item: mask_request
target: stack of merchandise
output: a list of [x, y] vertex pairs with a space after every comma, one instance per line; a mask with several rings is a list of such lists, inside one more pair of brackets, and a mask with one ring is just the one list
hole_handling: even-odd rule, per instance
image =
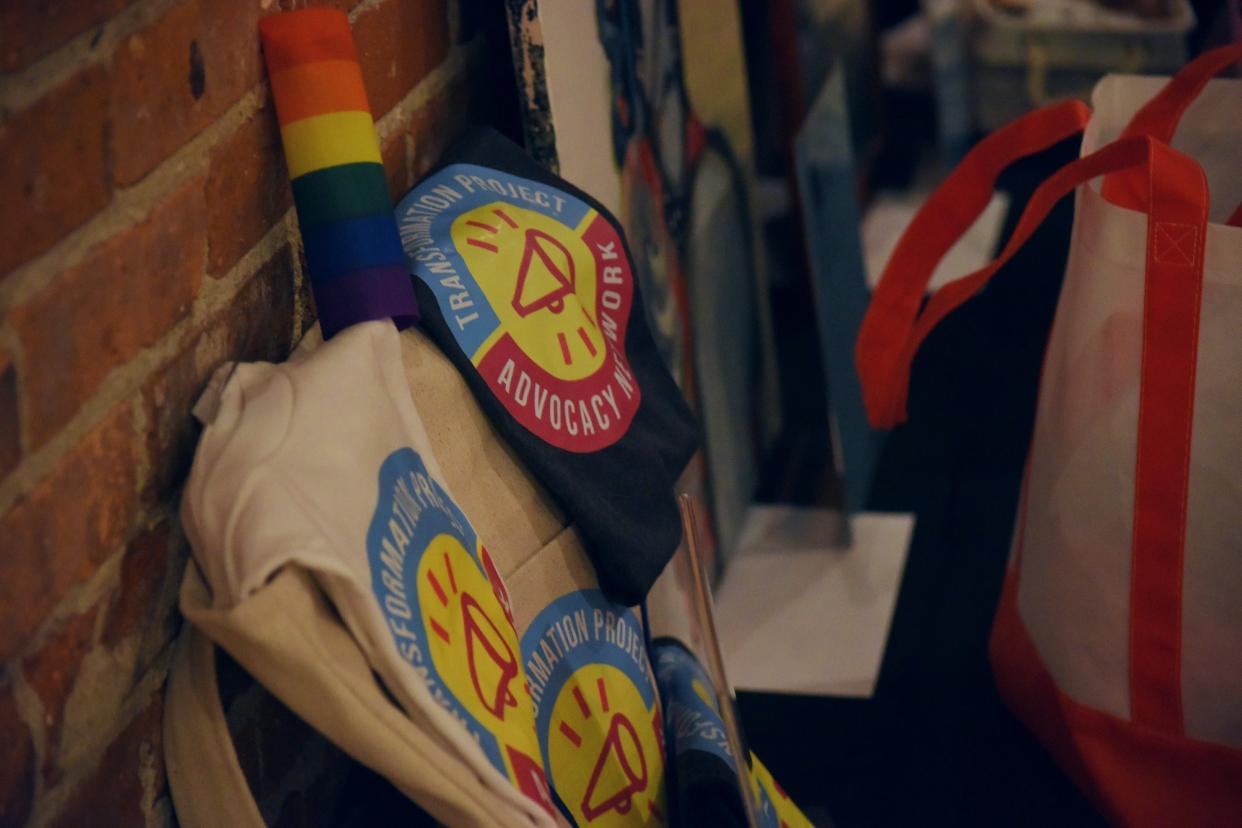
[[[214, 648], [221, 647], [297, 715], [444, 825], [688, 825], [668, 755], [673, 743], [681, 750], [687, 699], [707, 730], [720, 727], [718, 694], [693, 674], [697, 662], [685, 652], [671, 676], [657, 670], [639, 605], [679, 545], [682, 534], [672, 487], [696, 447], [696, 427], [647, 331], [628, 250], [615, 220], [592, 198], [545, 172], [517, 148], [491, 133], [467, 136], [440, 168], [401, 201], [396, 214], [377, 212], [375, 139], [364, 94], [317, 63], [356, 73], [356, 60], [345, 14], [312, 9], [265, 19], [262, 31], [325, 339], [309, 336], [286, 364], [227, 365], [218, 371], [195, 411], [205, 425], [181, 509], [194, 554], [180, 592], [187, 625], [171, 683], [166, 718], [168, 769], [179, 820], [184, 826], [264, 824], [238, 765], [215, 685]], [[757, 761], [741, 775], [735, 752], [725, 751], [712, 766], [736, 799], [762, 802], [764, 824], [809, 825]], [[392, 280], [391, 250], [398, 226], [407, 268]], [[747, 825], [746, 810], [726, 809], [728, 824]], [[397, 329], [420, 311], [426, 328]]]

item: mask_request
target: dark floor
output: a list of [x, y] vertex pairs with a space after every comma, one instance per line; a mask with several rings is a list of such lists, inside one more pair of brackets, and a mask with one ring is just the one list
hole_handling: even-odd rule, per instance
[[[915, 512], [917, 522], [875, 696], [868, 701], [743, 693], [738, 700], [748, 740], [793, 798], [808, 810], [826, 809], [838, 828], [899, 825], [1022, 826], [1095, 826], [1103, 821], [1003, 706], [994, 688], [986, 658], [986, 641], [1006, 559], [1021, 472], [1033, 417], [1040, 358], [1057, 296], [1073, 208], [1067, 199], [988, 289], [942, 323], [917, 358], [910, 396], [910, 421], [890, 434], [870, 500], [872, 509]], [[1068, 142], [1009, 170], [1001, 182], [1019, 210], [1040, 179], [1077, 155], [1077, 142]], [[791, 477], [785, 490], [822, 498], [813, 471]], [[1006, 236], [1018, 219], [1014, 209], [1006, 221]]]

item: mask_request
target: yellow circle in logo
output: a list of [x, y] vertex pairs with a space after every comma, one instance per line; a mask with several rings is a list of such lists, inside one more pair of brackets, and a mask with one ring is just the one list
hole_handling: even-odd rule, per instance
[[[554, 377], [570, 382], [595, 375], [606, 359], [604, 336], [597, 324], [597, 262], [581, 234], [597, 215], [589, 210], [578, 228], [571, 228], [542, 213], [498, 201], [471, 210], [454, 220], [451, 230], [452, 241], [500, 321], [496, 336], [508, 333], [529, 358]], [[486, 342], [472, 358], [477, 362], [490, 346]]]
[[518, 639], [487, 577], [457, 538], [441, 533], [432, 539], [419, 563], [417, 588], [433, 664], [452, 694], [480, 724], [504, 743], [533, 758], [540, 755], [535, 730], [534, 709], [522, 667]]
[[621, 670], [606, 664], [594, 663], [579, 668], [560, 690], [553, 707], [548, 745], [550, 774], [561, 798], [579, 825], [604, 826], [666, 825], [663, 796], [664, 759], [656, 733], [656, 711], [647, 709], [632, 681]]

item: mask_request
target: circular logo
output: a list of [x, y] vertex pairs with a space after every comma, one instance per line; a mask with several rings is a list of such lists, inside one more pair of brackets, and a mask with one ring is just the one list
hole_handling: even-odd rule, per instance
[[569, 194], [532, 181], [474, 165], [457, 164], [441, 170], [405, 197], [398, 208], [403, 242], [415, 275], [433, 291], [446, 326], [495, 396], [522, 426], [551, 445], [574, 452], [592, 452], [613, 444], [625, 434], [640, 404], [640, 391], [624, 350], [633, 297], [633, 272], [618, 232], [604, 216]]
[[665, 825], [663, 725], [642, 634], [630, 610], [607, 601], [598, 590], [584, 590], [558, 598], [537, 617], [523, 638], [523, 654], [536, 708], [536, 726], [554, 790], [565, 812], [581, 826]]
[[[432, 662], [450, 691], [478, 721], [502, 725], [509, 719], [528, 719], [529, 699], [519, 706], [519, 696], [528, 696], [519, 662], [516, 636], [487, 577], [456, 536], [440, 533], [432, 539], [419, 561], [417, 586], [421, 613], [430, 633], [429, 642]], [[520, 742], [525, 735], [515, 730], [515, 739]], [[524, 747], [533, 748], [532, 739]], [[480, 545], [479, 553], [488, 554]]]
[[534, 708], [505, 591], [489, 555], [465, 517], [413, 450], [406, 447], [391, 454], [380, 467], [379, 497], [367, 538], [373, 590], [396, 649], [425, 684], [435, 701], [451, 713], [479, 744], [489, 761], [528, 796], [551, 811], [540, 746], [535, 733]]

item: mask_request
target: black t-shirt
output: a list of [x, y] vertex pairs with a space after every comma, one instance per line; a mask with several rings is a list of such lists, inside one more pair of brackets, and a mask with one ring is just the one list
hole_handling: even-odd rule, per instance
[[628, 248], [618, 222], [594, 199], [541, 168], [518, 147], [491, 130], [469, 132], [447, 155], [443, 163], [399, 202], [396, 214], [403, 246], [410, 263], [425, 327], [462, 373], [492, 423], [579, 528], [603, 589], [611, 599], [631, 605], [641, 601], [677, 546], [682, 534], [672, 486], [696, 448], [698, 426], [659, 356], [647, 326]]

